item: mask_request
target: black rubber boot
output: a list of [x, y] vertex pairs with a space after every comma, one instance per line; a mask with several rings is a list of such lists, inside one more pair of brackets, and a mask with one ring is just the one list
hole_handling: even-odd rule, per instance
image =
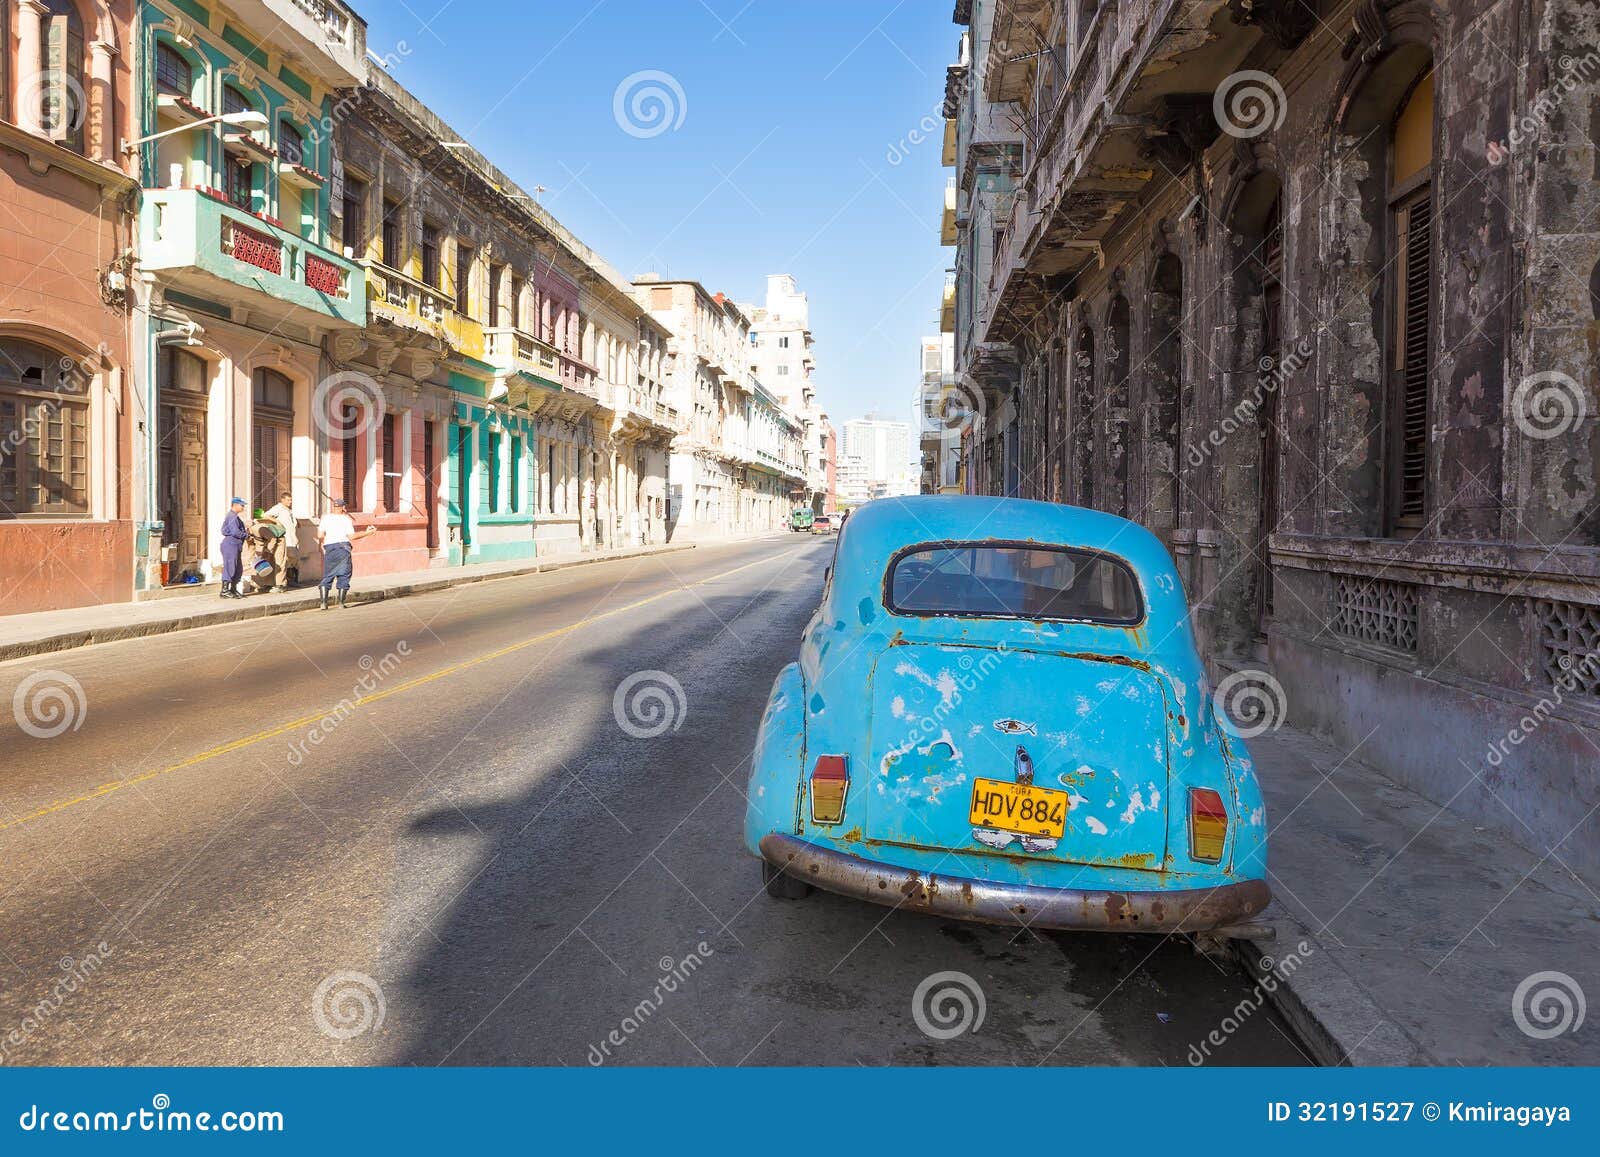
[[338, 591], [338, 604], [340, 608], [345, 608], [347, 605], [347, 598], [348, 592], [345, 588]]
[[319, 609], [325, 611], [328, 607], [329, 588], [325, 587], [319, 587]]

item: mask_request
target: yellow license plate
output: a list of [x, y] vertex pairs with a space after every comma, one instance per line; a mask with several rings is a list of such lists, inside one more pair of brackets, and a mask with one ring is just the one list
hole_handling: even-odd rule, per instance
[[1011, 782], [979, 778], [974, 781], [969, 821], [972, 825], [1026, 835], [1061, 838], [1064, 833], [1065, 820], [1069, 807], [1069, 796], [1067, 792]]

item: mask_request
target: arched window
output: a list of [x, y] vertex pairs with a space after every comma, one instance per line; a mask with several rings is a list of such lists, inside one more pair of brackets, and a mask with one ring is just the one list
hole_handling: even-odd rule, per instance
[[1219, 645], [1236, 654], [1246, 653], [1267, 632], [1272, 604], [1272, 575], [1269, 537], [1278, 527], [1283, 453], [1278, 421], [1280, 390], [1293, 383], [1293, 375], [1278, 364], [1283, 326], [1282, 292], [1283, 272], [1282, 181], [1270, 168], [1249, 173], [1235, 191], [1226, 219], [1234, 253], [1227, 266], [1228, 307], [1235, 320], [1229, 340], [1221, 345], [1224, 389], [1221, 399], [1221, 428], [1233, 430], [1208, 456], [1208, 479], [1219, 511], [1226, 512], [1231, 533], [1221, 548], [1220, 575], [1212, 601], [1223, 617], [1217, 626]]
[[86, 517], [89, 513], [89, 375], [72, 359], [44, 347], [20, 339], [0, 338], [0, 520], [33, 517]]
[[1073, 394], [1071, 400], [1071, 438], [1075, 483], [1073, 500], [1077, 506], [1090, 507], [1094, 506], [1094, 429], [1096, 421], [1095, 406], [1095, 357], [1094, 334], [1088, 326], [1083, 326], [1079, 333], [1074, 352], [1073, 369]]
[[157, 42], [154, 73], [157, 92], [187, 98], [192, 97], [193, 85], [193, 69], [187, 58], [173, 46], [164, 42]]
[[[229, 146], [226, 151], [224, 169], [224, 194], [230, 203], [247, 211], [253, 209], [254, 163], [242, 147]], [[223, 115], [251, 111], [255, 106], [243, 91], [232, 85], [225, 85], [223, 91]]]
[[40, 101], [40, 124], [45, 136], [81, 154], [84, 147], [84, 126], [88, 116], [88, 98], [84, 80], [84, 44], [81, 20], [72, 0], [45, 0], [43, 39], [44, 82], [38, 94]]
[[253, 376], [253, 404], [252, 411], [253, 445], [252, 481], [253, 508], [265, 509], [277, 502], [282, 493], [289, 491], [292, 479], [291, 448], [293, 421], [293, 384], [287, 377], [275, 370], [264, 368], [256, 370]]
[[1257, 583], [1255, 616], [1258, 632], [1264, 634], [1267, 623], [1274, 613], [1274, 579], [1268, 538], [1278, 530], [1282, 504], [1280, 500], [1282, 463], [1279, 397], [1285, 372], [1282, 364], [1282, 320], [1283, 242], [1282, 199], [1280, 190], [1267, 211], [1262, 242], [1253, 254], [1262, 295], [1261, 353], [1257, 363], [1262, 371], [1260, 401], [1256, 408], [1260, 471], [1256, 548]]
[[1119, 293], [1112, 301], [1107, 313], [1105, 332], [1105, 381], [1103, 427], [1106, 433], [1105, 460], [1107, 491], [1101, 509], [1126, 517], [1130, 516], [1128, 485], [1129, 474], [1130, 380], [1130, 308], [1126, 297]]
[[[1437, 504], [1429, 491], [1430, 428], [1436, 425], [1434, 387], [1430, 381], [1438, 278], [1433, 243], [1435, 213], [1433, 147], [1436, 132], [1432, 48], [1414, 26], [1397, 31], [1393, 48], [1370, 63], [1352, 64], [1347, 90], [1335, 107], [1331, 196], [1360, 213], [1364, 228], [1330, 234], [1322, 262], [1341, 339], [1326, 348], [1330, 363], [1319, 372], [1329, 394], [1330, 413], [1370, 414], [1371, 421], [1331, 423], [1324, 431], [1330, 483], [1341, 497], [1340, 509], [1327, 511], [1332, 529], [1363, 537], [1394, 537], [1418, 533]], [[1499, 480], [1485, 479], [1492, 491]]]
[[1391, 136], [1389, 173], [1391, 330], [1386, 339], [1389, 351], [1388, 452], [1388, 512], [1391, 529], [1405, 534], [1421, 531], [1428, 514], [1428, 446], [1432, 357], [1432, 322], [1436, 280], [1433, 258], [1433, 171], [1434, 107], [1433, 74], [1431, 66], [1418, 80], [1395, 117]]
[[304, 153], [304, 138], [298, 129], [288, 117], [284, 116], [279, 118], [278, 129], [278, 154], [288, 164], [299, 165], [303, 163]]
[[1145, 409], [1145, 440], [1150, 449], [1145, 466], [1148, 524], [1159, 533], [1169, 532], [1180, 524], [1183, 502], [1179, 487], [1182, 471], [1178, 455], [1186, 418], [1187, 399], [1183, 377], [1183, 267], [1177, 255], [1169, 251], [1156, 259], [1150, 283], [1148, 379], [1151, 392]]

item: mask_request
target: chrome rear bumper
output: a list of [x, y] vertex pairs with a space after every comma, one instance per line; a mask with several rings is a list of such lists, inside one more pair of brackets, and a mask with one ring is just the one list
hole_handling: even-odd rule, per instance
[[759, 842], [763, 858], [791, 875], [824, 890], [893, 907], [962, 920], [1068, 930], [1165, 933], [1206, 931], [1240, 924], [1264, 910], [1271, 898], [1265, 881], [1251, 880], [1199, 889], [1138, 891], [1063, 889], [1002, 883], [919, 872], [838, 851], [774, 832]]

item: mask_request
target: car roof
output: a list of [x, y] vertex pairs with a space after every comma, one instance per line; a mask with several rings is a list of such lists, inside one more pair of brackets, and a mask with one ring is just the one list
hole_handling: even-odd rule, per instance
[[[927, 623], [922, 617], [890, 614], [883, 604], [883, 583], [888, 566], [898, 553], [924, 543], [995, 541], [1088, 549], [1113, 555], [1127, 562], [1138, 579], [1148, 615], [1139, 632], [1146, 646], [1160, 647], [1162, 639], [1192, 647], [1187, 631], [1173, 631], [1187, 617], [1187, 608], [1171, 557], [1158, 537], [1136, 523], [1111, 514], [1067, 505], [1023, 499], [949, 495], [927, 495], [873, 500], [855, 509], [838, 543], [830, 595], [841, 619], [881, 628], [887, 614], [892, 629], [908, 622]], [[987, 635], [997, 640], [1012, 636], [1021, 620], [960, 620], [962, 635], [975, 641]], [[1082, 627], [1089, 638], [1108, 629], [1091, 623]]]

